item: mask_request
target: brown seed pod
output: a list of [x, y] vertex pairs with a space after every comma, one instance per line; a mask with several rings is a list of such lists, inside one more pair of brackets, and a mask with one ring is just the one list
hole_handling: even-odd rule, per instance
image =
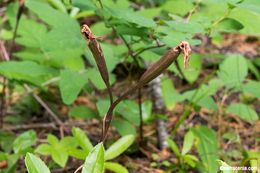
[[166, 69], [175, 61], [176, 61], [181, 52], [185, 53], [184, 54], [184, 60], [185, 68], [188, 67], [189, 60], [189, 56], [191, 52], [190, 44], [186, 41], [182, 41], [179, 45], [175, 47], [170, 49], [166, 52], [164, 56], [163, 56], [156, 62], [149, 67], [144, 73], [139, 80], [138, 83], [127, 91], [125, 93], [112, 103], [103, 121], [103, 128], [102, 141], [104, 142], [106, 138], [109, 127], [112, 119], [113, 113], [114, 108], [124, 99], [130, 94], [141, 88], [149, 82], [156, 78], [158, 76]]
[[97, 65], [98, 69], [105, 84], [107, 88], [109, 95], [111, 104], [113, 103], [113, 99], [111, 87], [109, 81], [109, 76], [107, 68], [106, 63], [102, 49], [96, 38], [96, 37], [91, 31], [89, 27], [85, 24], [82, 27], [81, 32], [87, 41], [88, 42], [88, 46], [91, 51]]

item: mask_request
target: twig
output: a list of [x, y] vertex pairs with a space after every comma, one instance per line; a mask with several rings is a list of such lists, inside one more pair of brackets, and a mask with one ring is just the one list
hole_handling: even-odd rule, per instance
[[195, 6], [190, 10], [186, 19], [186, 21], [187, 23], [190, 19], [192, 15], [199, 6], [199, 5], [201, 1], [202, 0], [197, 0]]
[[74, 173], [77, 173], [79, 171], [83, 168], [84, 164], [83, 164], [79, 167], [78, 167]]
[[11, 131], [17, 130], [30, 129], [35, 129], [46, 128], [51, 129], [49, 128], [53, 129], [57, 129], [56, 125], [54, 124], [56, 123], [36, 123], [32, 124], [29, 124], [17, 125], [9, 127], [4, 127], [4, 130]]
[[[32, 94], [35, 99], [48, 113], [55, 121], [57, 124], [62, 126], [63, 124], [62, 122], [58, 117], [49, 107], [39, 96], [32, 92]], [[26, 84], [23, 85], [27, 92], [30, 92], [32, 89]]]
[[156, 45], [144, 48], [134, 54], [133, 56], [137, 57], [138, 56], [142, 53], [148, 50], [161, 47], [165, 46], [165, 44], [159, 44], [161, 45]]
[[[4, 127], [3, 126], [3, 120], [5, 112], [6, 100], [6, 92], [7, 80], [3, 75], [3, 82], [2, 86], [3, 85], [1, 98], [0, 101], [1, 99], [0, 108], [0, 128]], [[5, 61], [9, 61], [10, 59], [4, 45], [4, 42], [1, 41], [0, 44], [0, 49], [2, 53], [3, 60]]]

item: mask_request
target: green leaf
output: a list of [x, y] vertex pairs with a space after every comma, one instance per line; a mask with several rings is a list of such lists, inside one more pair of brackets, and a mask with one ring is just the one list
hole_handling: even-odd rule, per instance
[[248, 70], [247, 63], [244, 57], [238, 55], [234, 55], [226, 58], [222, 64], [220, 65], [220, 69], [218, 73], [218, 75], [219, 77], [228, 88], [241, 87], [242, 82], [244, 81], [248, 73]]
[[59, 141], [57, 137], [51, 134], [49, 134], [48, 133], [47, 140], [51, 145], [55, 145], [59, 143]]
[[230, 166], [225, 162], [221, 160], [217, 160], [218, 164], [220, 165], [220, 169], [222, 173], [234, 173], [234, 171], [232, 171], [232, 167]]
[[33, 26], [32, 36], [29, 35], [29, 37], [32, 37], [31, 40], [38, 36], [37, 40], [39, 40], [39, 47], [40, 51], [45, 59], [49, 61], [53, 66], [64, 66], [71, 69], [78, 70], [84, 68], [84, 64], [81, 55], [86, 47], [86, 44], [80, 33], [80, 29], [79, 25], [76, 20], [72, 19], [69, 15], [54, 9], [49, 5], [39, 1], [29, 0], [25, 2], [28, 9], [32, 11], [38, 15], [40, 19], [41, 19], [53, 28], [46, 34], [35, 35], [36, 31]]
[[[183, 58], [178, 58], [178, 60], [177, 60], [181, 70], [184, 75], [185, 79], [190, 83], [193, 83], [198, 77], [200, 73], [202, 66], [202, 60], [201, 55], [197, 54], [192, 54], [190, 58], [190, 64], [188, 68], [186, 70], [184, 67], [184, 63]], [[176, 68], [174, 63], [170, 68], [170, 70], [172, 70], [176, 73], [180, 75], [178, 70]]]
[[114, 125], [119, 133], [120, 133], [121, 136], [123, 136], [131, 134], [135, 135], [136, 133], [135, 127], [132, 124], [125, 120], [113, 120], [112, 123], [112, 125]]
[[147, 100], [143, 102], [142, 105], [142, 116], [143, 120], [145, 123], [152, 119], [152, 102], [148, 100]]
[[116, 111], [120, 114], [127, 120], [135, 125], [139, 125], [140, 123], [139, 112], [139, 108], [137, 103], [133, 101], [129, 100], [125, 100], [121, 102], [117, 105]]
[[220, 22], [214, 29], [215, 30], [217, 30], [219, 32], [232, 32], [230, 33], [243, 29], [243, 25], [237, 20], [230, 18], [226, 18]]
[[68, 70], [65, 70], [61, 71], [61, 79], [59, 85], [62, 98], [63, 102], [67, 104], [71, 104], [77, 97], [83, 87], [87, 82], [88, 77], [87, 77], [86, 73], [80, 73]]
[[174, 141], [169, 138], [168, 137], [167, 142], [168, 144], [174, 153], [177, 157], [180, 157], [181, 155], [180, 151], [177, 145]]
[[61, 1], [62, 0], [48, 0], [48, 2], [56, 8], [65, 13], [67, 13], [67, 10], [65, 6]]
[[216, 135], [215, 131], [205, 126], [196, 126], [198, 127], [194, 128], [191, 129], [194, 134], [196, 140], [195, 145], [199, 153], [200, 158], [202, 159], [203, 165], [205, 170], [203, 172], [213, 173], [217, 173], [218, 169], [218, 165], [216, 163], [217, 159], [219, 158], [218, 153], [218, 148], [217, 144], [218, 144]]
[[167, 26], [168, 25], [175, 30], [180, 32], [187, 33], [202, 33], [204, 32], [204, 28], [203, 27], [200, 23], [196, 22], [190, 22], [186, 23], [188, 22], [174, 21], [166, 21]]
[[35, 150], [35, 152], [43, 155], [51, 155], [52, 151], [53, 150], [51, 145], [47, 144], [40, 144]]
[[15, 39], [18, 43], [27, 47], [38, 48], [40, 48], [42, 44], [43, 38], [46, 37], [47, 33], [47, 27], [32, 20], [30, 20], [22, 18], [20, 21], [19, 26], [19, 30], [18, 28], [17, 34], [19, 34], [19, 37]]
[[52, 149], [52, 151], [51, 156], [54, 161], [60, 166], [63, 168], [64, 168], [68, 159], [68, 154], [67, 150], [63, 147], [59, 145], [56, 145], [58, 146], [54, 146], [56, 147]]
[[116, 22], [122, 23], [127, 22], [138, 25], [138, 26], [150, 28], [154, 28], [156, 25], [154, 21], [152, 19], [146, 18], [142, 16], [135, 13], [135, 12], [128, 9], [115, 9], [109, 8], [108, 11], [112, 17], [116, 20]]
[[73, 136], [77, 139], [79, 145], [84, 151], [89, 152], [93, 149], [93, 145], [91, 143], [89, 139], [86, 135], [84, 131], [83, 131], [79, 128], [73, 127], [72, 132]]
[[34, 130], [31, 130], [27, 131], [18, 136], [15, 140], [13, 144], [13, 148], [15, 153], [20, 153], [32, 146], [36, 141], [36, 132]]
[[65, 166], [68, 159], [68, 150], [70, 150], [72, 148], [76, 148], [77, 144], [74, 139], [73, 137], [64, 137], [60, 142], [57, 137], [51, 134], [48, 134], [48, 140], [49, 144], [43, 144], [39, 145], [35, 151], [36, 152], [45, 155], [51, 155], [51, 156], [55, 163], [56, 163], [60, 166], [63, 167]]
[[104, 150], [103, 143], [100, 143], [94, 147], [87, 157], [84, 164], [82, 171], [82, 173], [103, 173], [104, 171]]
[[192, 6], [192, 1], [186, 0], [175, 0], [173, 1], [169, 0], [164, 4], [163, 4], [161, 8], [164, 10], [168, 11], [168, 12], [180, 15], [184, 15], [188, 13], [188, 11], [192, 8], [193, 4]]
[[[240, 32], [244, 34], [255, 35], [259, 35], [260, 33], [260, 25], [257, 23], [254, 22], [260, 20], [260, 13], [256, 13], [255, 11], [244, 8], [239, 7], [232, 10], [229, 16], [229, 18], [232, 18], [240, 22], [244, 27]], [[260, 9], [256, 6], [258, 9], [258, 10]], [[255, 20], [252, 20], [253, 19]]]
[[0, 74], [12, 79], [23, 80], [31, 82], [39, 85], [45, 80], [43, 79], [47, 79], [46, 77], [56, 72], [51, 68], [43, 66], [31, 61], [25, 61], [19, 62], [13, 61], [9, 61], [7, 62], [1, 62], [0, 65]]
[[186, 153], [183, 157], [184, 161], [188, 164], [193, 168], [195, 167], [197, 162], [199, 161], [196, 156], [187, 154]]
[[106, 114], [110, 104], [110, 101], [109, 100], [99, 99], [96, 104], [97, 109], [99, 113], [100, 118], [101, 117], [104, 117]]
[[243, 92], [248, 93], [255, 97], [260, 98], [260, 89], [259, 91], [260, 86], [260, 82], [258, 81], [249, 80], [246, 84], [243, 84]]
[[30, 153], [27, 153], [25, 159], [25, 163], [28, 173], [50, 173], [50, 170], [49, 169], [41, 159]]
[[194, 138], [194, 133], [193, 135], [192, 131], [188, 131], [185, 135], [184, 137], [184, 141], [183, 145], [182, 152], [181, 154], [183, 155], [187, 154], [190, 150], [193, 144]]
[[118, 163], [110, 162], [105, 162], [105, 168], [112, 171], [116, 173], [128, 173], [128, 170], [123, 166]]
[[79, 106], [75, 107], [74, 106], [71, 110], [70, 108], [69, 115], [71, 117], [78, 118], [89, 119], [94, 118], [98, 118], [98, 116], [96, 112], [89, 108], [85, 106]]
[[172, 110], [174, 109], [175, 105], [178, 101], [182, 101], [183, 100], [180, 94], [178, 94], [178, 93], [174, 87], [172, 80], [170, 78], [166, 78], [162, 80], [161, 79], [161, 83], [163, 98], [164, 102], [167, 108], [167, 109]]
[[135, 137], [134, 135], [127, 135], [122, 137], [114, 143], [106, 150], [105, 155], [105, 160], [110, 160], [115, 158], [121, 154], [126, 150], [127, 150], [129, 146], [131, 146], [134, 141]]
[[95, 10], [98, 8], [93, 2], [92, 0], [73, 0], [72, 2], [73, 6], [75, 6], [81, 9], [82, 11]]
[[238, 116], [242, 119], [248, 122], [252, 123], [258, 120], [259, 118], [256, 112], [249, 106], [242, 103], [233, 103], [235, 104], [231, 104], [227, 109], [227, 112], [234, 114]]

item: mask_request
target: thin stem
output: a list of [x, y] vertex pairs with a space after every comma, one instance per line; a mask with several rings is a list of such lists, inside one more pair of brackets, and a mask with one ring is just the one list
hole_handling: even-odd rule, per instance
[[202, 0], [197, 0], [196, 3], [192, 9], [190, 10], [186, 19], [186, 21], [187, 23], [190, 19], [192, 15], [199, 6], [201, 1]]
[[144, 52], [148, 50], [156, 48], [163, 47], [166, 45], [164, 44], [160, 44], [162, 45], [155, 45], [148, 47], [142, 49], [135, 53], [133, 56], [137, 57], [138, 56]]
[[103, 9], [104, 8], [103, 4], [101, 0], [98, 0], [99, 3], [101, 8]]
[[140, 128], [139, 130], [140, 132], [139, 131], [140, 135], [140, 143], [142, 143], [143, 139], [143, 121], [142, 106], [142, 90], [140, 87], [138, 90], [138, 97], [139, 111], [140, 124]]

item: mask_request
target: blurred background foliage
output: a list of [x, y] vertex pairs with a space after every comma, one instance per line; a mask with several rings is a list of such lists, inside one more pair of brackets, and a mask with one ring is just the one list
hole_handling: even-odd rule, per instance
[[[154, 120], [162, 119], [167, 121], [167, 129], [171, 136], [168, 142], [173, 151], [167, 159], [159, 159], [160, 154], [156, 153], [146, 160], [151, 171], [180, 172], [218, 172], [218, 159], [223, 160], [219, 164], [242, 165], [256, 165], [255, 161], [247, 162], [252, 158], [259, 158], [259, 136], [260, 62], [259, 50], [260, 22], [260, 0], [102, 0], [25, 0], [25, 9], [20, 20], [14, 47], [10, 53], [19, 5], [18, 1], [0, 0], [0, 27], [1, 51], [0, 74], [8, 79], [7, 92], [6, 114], [4, 118], [4, 127], [0, 134], [0, 160], [8, 160], [8, 167], [0, 171], [6, 173], [24, 170], [19, 164], [19, 156], [24, 156], [28, 151], [51, 156], [53, 160], [48, 160], [48, 168], [55, 169], [61, 167], [71, 169], [78, 167], [67, 162], [69, 156], [83, 161], [93, 147], [84, 133], [85, 144], [92, 147], [86, 149], [75, 137], [75, 133], [60, 140], [51, 134], [58, 136], [58, 129], [36, 130], [29, 130], [16, 138], [15, 133], [21, 133], [24, 129], [16, 129], [10, 133], [11, 127], [19, 127], [23, 124], [46, 123], [50, 117], [31, 93], [40, 96], [65, 124], [81, 122], [95, 145], [101, 132], [87, 126], [90, 121], [101, 128], [101, 121], [109, 106], [109, 101], [104, 84], [92, 56], [80, 31], [80, 24], [87, 23], [95, 35], [100, 37], [100, 43], [106, 59], [114, 94], [118, 96], [137, 80], [149, 64], [155, 62], [170, 48], [186, 40], [193, 46], [189, 69], [184, 69], [182, 58], [177, 59], [183, 73], [182, 76], [174, 64], [163, 74], [161, 82], [162, 98], [166, 107], [165, 114], [159, 115], [153, 111], [153, 103], [148, 86], [144, 90], [142, 107], [147, 142], [156, 145], [155, 134], [149, 135], [149, 131], [154, 125]], [[118, 105], [115, 111], [115, 117], [112, 123], [118, 135], [137, 135], [140, 123], [136, 96], [132, 96]], [[119, 172], [138, 169], [134, 166], [121, 161], [126, 168], [119, 167]], [[5, 62], [4, 47], [12, 60]], [[39, 144], [42, 139], [48, 137], [48, 144]], [[134, 145], [129, 153], [135, 153], [138, 147]], [[106, 167], [113, 171], [113, 164], [106, 163]], [[70, 135], [70, 128], [64, 131], [66, 135]], [[80, 146], [85, 152], [75, 150]], [[25, 85], [30, 86], [30, 90], [26, 89]], [[60, 152], [54, 153], [55, 147]], [[27, 155], [28, 159], [35, 156]], [[0, 87], [2, 92], [3, 83]]]

